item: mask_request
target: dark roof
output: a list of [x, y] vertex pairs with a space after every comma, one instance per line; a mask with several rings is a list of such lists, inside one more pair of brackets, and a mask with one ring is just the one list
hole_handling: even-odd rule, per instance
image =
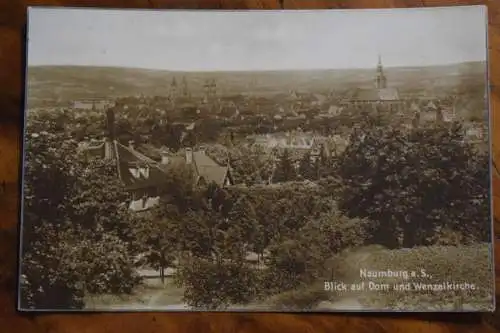
[[[160, 167], [158, 163], [137, 151], [131, 148], [125, 146], [114, 140], [114, 147], [117, 167], [120, 179], [127, 188], [137, 188], [154, 187], [160, 185], [166, 181], [166, 172]], [[137, 178], [129, 168], [136, 168], [138, 167], [143, 167], [148, 168], [148, 174], [146, 175], [140, 174]]]
[[[200, 180], [202, 178], [208, 183], [213, 182], [222, 187], [227, 176], [229, 172], [229, 168], [226, 166], [221, 166], [210, 157], [206, 153], [202, 151], [196, 151], [192, 153], [192, 164], [191, 164], [196, 180]], [[170, 157], [170, 163], [166, 166], [163, 167], [164, 170], [168, 170], [168, 168], [177, 166], [182, 165], [186, 165], [186, 154], [184, 151], [183, 154]]]
[[[164, 165], [148, 157], [135, 149], [125, 146], [114, 140], [112, 144], [119, 180], [129, 189], [143, 188], [160, 186], [167, 181], [168, 170], [173, 167], [177, 167], [181, 165], [186, 165], [186, 154], [170, 156], [169, 165]], [[202, 151], [194, 151], [192, 159], [192, 168], [197, 181], [203, 178], [208, 183], [213, 182], [222, 187], [226, 178], [230, 176], [228, 167], [220, 165]], [[92, 157], [104, 158], [105, 154], [105, 142], [94, 146], [85, 145], [81, 148], [86, 153]], [[142, 168], [147, 169], [146, 173], [141, 173], [134, 175], [135, 171], [130, 169]]]
[[153, 159], [161, 159], [161, 151], [152, 145], [150, 144], [142, 144], [137, 146], [136, 150], [145, 156], [149, 157]]
[[[91, 145], [87, 144], [83, 144], [79, 150], [82, 151], [86, 154], [88, 158], [105, 158], [105, 150], [107, 144], [111, 144], [116, 166], [117, 168], [118, 177], [125, 187], [129, 189], [139, 188], [156, 187], [166, 181], [166, 172], [160, 167], [159, 163], [137, 151], [121, 144], [116, 140], [112, 142]], [[147, 169], [146, 172], [138, 175], [134, 175], [132, 168], [137, 168], [143, 167]]]
[[353, 94], [347, 99], [353, 101], [396, 101], [400, 100], [398, 90], [394, 88], [385, 88], [383, 89], [356, 89]]

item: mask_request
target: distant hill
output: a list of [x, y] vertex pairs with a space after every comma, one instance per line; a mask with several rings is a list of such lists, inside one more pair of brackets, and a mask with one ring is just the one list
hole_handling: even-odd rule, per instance
[[[174, 76], [179, 84], [184, 76], [192, 94], [201, 94], [206, 79], [215, 79], [217, 83], [217, 92], [223, 94], [264, 94], [284, 92], [294, 89], [301, 91], [325, 92], [372, 85], [375, 69], [321, 70], [286, 71], [238, 72], [179, 72], [126, 68], [70, 66], [35, 66], [28, 69], [27, 81], [28, 93], [28, 107], [39, 107], [45, 103], [63, 105], [75, 99], [99, 97], [112, 97], [136, 95], [166, 95]], [[451, 87], [463, 85], [484, 85], [486, 66], [484, 62], [472, 62], [454, 65], [423, 67], [410, 67], [386, 68], [386, 73], [390, 85], [398, 87], [403, 90], [424, 89], [433, 89], [437, 87]]]

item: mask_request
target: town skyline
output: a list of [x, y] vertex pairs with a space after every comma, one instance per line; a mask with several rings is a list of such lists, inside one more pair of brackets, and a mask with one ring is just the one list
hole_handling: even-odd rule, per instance
[[[397, 14], [388, 15], [386, 10], [264, 11], [137, 11], [101, 9], [60, 9], [30, 8], [28, 30], [28, 66], [79, 66], [135, 68], [184, 72], [318, 70], [360, 68], [372, 68], [376, 66], [378, 55], [382, 56], [384, 67], [416, 67], [453, 64], [477, 61], [486, 61], [487, 43], [486, 36], [486, 9], [481, 6], [469, 6], [443, 10], [439, 8], [406, 10], [396, 8]], [[365, 22], [363, 26], [358, 25], [359, 20]]]

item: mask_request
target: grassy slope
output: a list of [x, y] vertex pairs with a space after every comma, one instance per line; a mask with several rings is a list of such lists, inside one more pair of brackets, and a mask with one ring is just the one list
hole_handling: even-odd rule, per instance
[[[316, 310], [319, 304], [322, 310], [346, 310], [358, 304], [357, 310], [366, 309], [416, 311], [449, 310], [456, 310], [457, 302], [463, 305], [465, 310], [488, 310], [492, 308], [493, 286], [494, 281], [491, 256], [488, 244], [482, 244], [464, 247], [448, 247], [442, 246], [424, 247], [406, 250], [388, 250], [378, 246], [370, 246], [343, 253], [340, 257], [332, 261], [331, 265], [335, 272], [334, 280], [350, 284], [361, 282], [360, 269], [364, 268], [377, 271], [390, 270], [394, 271], [403, 270], [407, 271], [425, 269], [427, 273], [432, 274], [432, 278], [415, 278], [407, 281], [399, 279], [378, 278], [370, 280], [377, 283], [399, 284], [405, 282], [441, 283], [446, 282], [464, 282], [476, 284], [481, 289], [473, 292], [459, 292], [447, 291], [435, 292], [413, 291], [361, 291], [336, 293], [323, 291], [324, 281], [298, 291], [290, 292], [274, 296], [265, 302], [272, 307], [299, 310], [302, 305]], [[369, 280], [365, 280], [365, 286]]]

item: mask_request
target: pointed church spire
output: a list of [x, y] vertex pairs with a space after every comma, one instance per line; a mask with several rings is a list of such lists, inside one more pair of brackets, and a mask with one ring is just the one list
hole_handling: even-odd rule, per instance
[[386, 88], [386, 78], [384, 74], [382, 62], [380, 53], [379, 55], [378, 53], [378, 60], [377, 71], [375, 79], [375, 85], [377, 89], [382, 89]]

